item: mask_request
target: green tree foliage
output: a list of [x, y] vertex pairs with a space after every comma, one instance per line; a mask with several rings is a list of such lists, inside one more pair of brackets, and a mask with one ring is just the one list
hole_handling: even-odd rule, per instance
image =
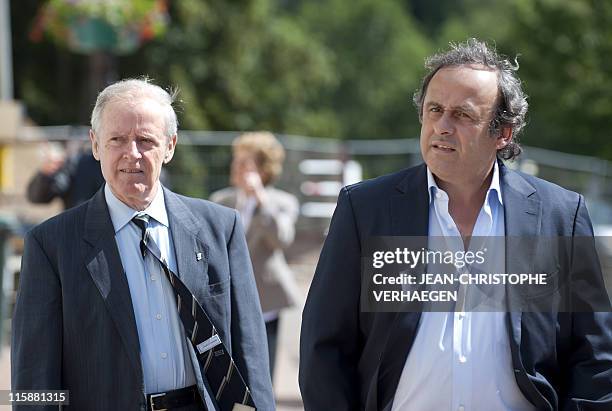
[[[269, 129], [275, 132], [345, 138], [386, 138], [418, 136], [419, 124], [410, 99], [423, 73], [423, 58], [453, 41], [461, 41], [473, 36], [495, 43], [502, 54], [519, 55], [520, 75], [530, 96], [530, 118], [523, 140], [526, 144], [612, 158], [612, 141], [608, 136], [612, 121], [612, 2], [603, 0], [517, 0], [509, 3], [492, 0], [443, 0], [437, 3], [424, 0], [185, 0], [168, 2], [171, 21], [165, 36], [146, 44], [136, 54], [115, 59], [107, 80], [147, 74], [161, 84], [178, 86], [181, 90], [180, 123], [186, 129], [233, 130]], [[16, 96], [24, 102], [33, 121], [44, 125], [87, 123], [95, 91], [91, 78], [92, 59], [65, 51], [45, 40], [33, 44], [28, 37], [41, 2], [32, 0], [11, 1]], [[195, 150], [179, 150], [180, 174], [204, 176], [200, 154]]]
[[600, 0], [576, 0], [571, 2], [560, 0], [522, 0], [515, 3], [513, 32], [507, 41], [521, 53], [521, 75], [530, 96], [530, 123], [527, 129], [524, 141], [529, 144], [575, 153], [579, 153], [598, 156], [612, 160], [612, 2]]
[[[232, 2], [221, 0], [186, 0], [172, 3], [172, 23], [165, 38], [150, 45], [137, 54], [122, 61], [124, 72], [134, 75], [147, 73], [161, 83], [176, 85], [181, 91], [182, 107], [178, 112], [183, 129], [238, 130], [268, 129], [279, 132], [313, 135], [330, 134], [339, 127], [333, 112], [318, 103], [322, 90], [335, 84], [335, 75], [327, 52], [288, 17], [281, 16], [268, 0], [244, 0]], [[203, 186], [209, 186], [202, 163], [203, 155], [196, 150], [179, 150], [174, 174], [191, 177], [178, 179], [179, 183], [193, 179], [204, 182]], [[180, 190], [195, 195], [207, 194], [187, 182]]]
[[86, 123], [91, 110], [91, 102], [84, 99], [87, 77], [87, 57], [56, 48], [46, 37], [34, 42], [31, 37], [31, 30], [35, 24], [38, 11], [42, 3], [37, 0], [14, 0], [10, 2], [12, 47], [15, 97], [24, 102], [29, 117], [39, 124], [49, 125]]
[[515, 24], [512, 18], [514, 5], [510, 2], [501, 2], [494, 0], [460, 0], [455, 3], [455, 12], [448, 14], [446, 19], [437, 32], [435, 37], [436, 47], [446, 50], [449, 42], [459, 42], [471, 37], [479, 38], [497, 46], [502, 53], [507, 51], [507, 40]]
[[337, 85], [326, 90], [321, 96], [320, 103], [335, 113], [340, 129], [331, 137], [352, 138], [381, 138], [412, 137], [418, 135], [418, 121], [416, 113], [412, 106], [412, 95], [418, 85], [422, 71], [423, 59], [429, 49], [428, 42], [399, 1], [356, 0], [350, 1], [338, 0], [316, 1], [304, 1], [296, 17], [302, 26], [330, 51], [339, 81]]
[[441, 28], [447, 21], [447, 20], [460, 13], [463, 13], [463, 2], [466, 0], [438, 0], [434, 1], [428, 0], [404, 0], [404, 6], [408, 13], [413, 16], [427, 37], [434, 38], [438, 37]]
[[165, 38], [125, 61], [125, 68], [135, 73], [146, 72], [163, 82], [177, 85], [181, 90], [185, 108], [181, 116], [183, 127], [190, 128], [224, 130], [269, 129], [286, 132], [291, 131], [307, 134], [318, 134], [337, 127], [332, 113], [323, 112], [316, 102], [321, 90], [334, 84], [335, 76], [325, 50], [289, 19], [279, 15], [269, 0], [244, 0], [232, 2], [221, 0], [186, 0], [172, 3], [171, 15], [173, 22]]

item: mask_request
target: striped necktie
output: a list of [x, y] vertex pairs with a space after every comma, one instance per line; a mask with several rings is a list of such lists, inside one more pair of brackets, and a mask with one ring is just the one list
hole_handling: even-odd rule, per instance
[[140, 249], [144, 259], [148, 250], [161, 265], [173, 288], [176, 298], [177, 309], [186, 333], [195, 350], [200, 367], [207, 380], [221, 411], [251, 411], [255, 408], [250, 391], [231, 356], [221, 340], [214, 325], [195, 297], [180, 279], [169, 267], [161, 255], [159, 248], [147, 230], [150, 218], [148, 214], [140, 213], [131, 220], [141, 229]]

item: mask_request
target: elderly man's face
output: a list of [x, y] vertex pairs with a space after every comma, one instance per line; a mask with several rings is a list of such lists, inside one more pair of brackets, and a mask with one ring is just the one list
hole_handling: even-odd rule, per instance
[[444, 183], [461, 185], [484, 181], [490, 172], [498, 150], [508, 144], [511, 134], [509, 129], [505, 129], [500, 136], [491, 136], [489, 126], [494, 114], [498, 97], [498, 81], [496, 72], [481, 66], [458, 66], [444, 68], [438, 71], [429, 83], [423, 104], [423, 115], [420, 142], [422, 156], [433, 174]]
[[177, 139], [176, 134], [169, 139], [166, 135], [164, 110], [160, 104], [150, 98], [140, 98], [134, 101], [111, 101], [102, 113], [101, 129], [96, 134], [90, 133], [93, 155], [100, 161], [103, 176], [115, 196], [133, 209], [142, 210], [150, 204], [156, 193], [162, 164], [169, 162], [173, 155]]

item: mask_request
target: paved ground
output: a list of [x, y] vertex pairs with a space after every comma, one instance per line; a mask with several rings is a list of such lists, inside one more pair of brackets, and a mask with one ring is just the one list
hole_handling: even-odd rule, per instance
[[[3, 347], [0, 356], [0, 390], [6, 390], [10, 389], [10, 349], [7, 347]], [[9, 406], [4, 406], [0, 405], [0, 411], [7, 411], [12, 408]]]
[[277, 400], [277, 407], [278, 411], [292, 411], [303, 410], [298, 384], [299, 340], [299, 329], [301, 314], [301, 310], [297, 309], [286, 310], [281, 318], [281, 332], [279, 344], [279, 349], [274, 381], [274, 387]]
[[296, 244], [288, 253], [288, 259], [302, 293], [302, 301], [295, 307], [283, 311], [281, 316], [279, 349], [274, 381], [274, 387], [277, 400], [277, 411], [297, 411], [303, 409], [298, 383], [299, 345], [299, 337], [301, 322], [301, 315], [303, 306], [319, 255], [323, 238], [317, 235], [312, 236], [302, 236], [297, 239]]

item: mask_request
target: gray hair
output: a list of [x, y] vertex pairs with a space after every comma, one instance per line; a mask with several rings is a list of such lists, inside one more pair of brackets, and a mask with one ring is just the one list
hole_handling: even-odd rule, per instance
[[423, 79], [420, 89], [415, 92], [413, 100], [419, 112], [419, 120], [423, 115], [423, 103], [429, 83], [434, 75], [441, 69], [445, 67], [475, 64], [483, 65], [496, 70], [498, 74], [498, 88], [500, 97], [498, 101], [494, 116], [489, 126], [491, 135], [497, 135], [503, 128], [511, 127], [513, 137], [510, 143], [498, 151], [498, 157], [507, 160], [512, 160], [519, 156], [522, 150], [516, 136], [520, 133], [526, 123], [526, 116], [528, 109], [527, 97], [521, 86], [521, 82], [516, 73], [519, 66], [516, 57], [513, 64], [506, 56], [498, 54], [495, 48], [488, 47], [485, 42], [472, 38], [463, 43], [456, 44], [450, 43], [451, 49], [445, 52], [436, 54], [426, 59], [425, 66], [428, 72]]
[[91, 117], [91, 127], [96, 134], [100, 131], [103, 111], [110, 102], [121, 101], [132, 101], [138, 98], [150, 98], [159, 103], [165, 111], [165, 118], [166, 134], [168, 139], [177, 133], [178, 125], [177, 116], [173, 106], [179, 91], [171, 89], [170, 93], [158, 86], [152, 83], [150, 79], [145, 77], [140, 79], [127, 79], [119, 81], [108, 86], [99, 93]]

